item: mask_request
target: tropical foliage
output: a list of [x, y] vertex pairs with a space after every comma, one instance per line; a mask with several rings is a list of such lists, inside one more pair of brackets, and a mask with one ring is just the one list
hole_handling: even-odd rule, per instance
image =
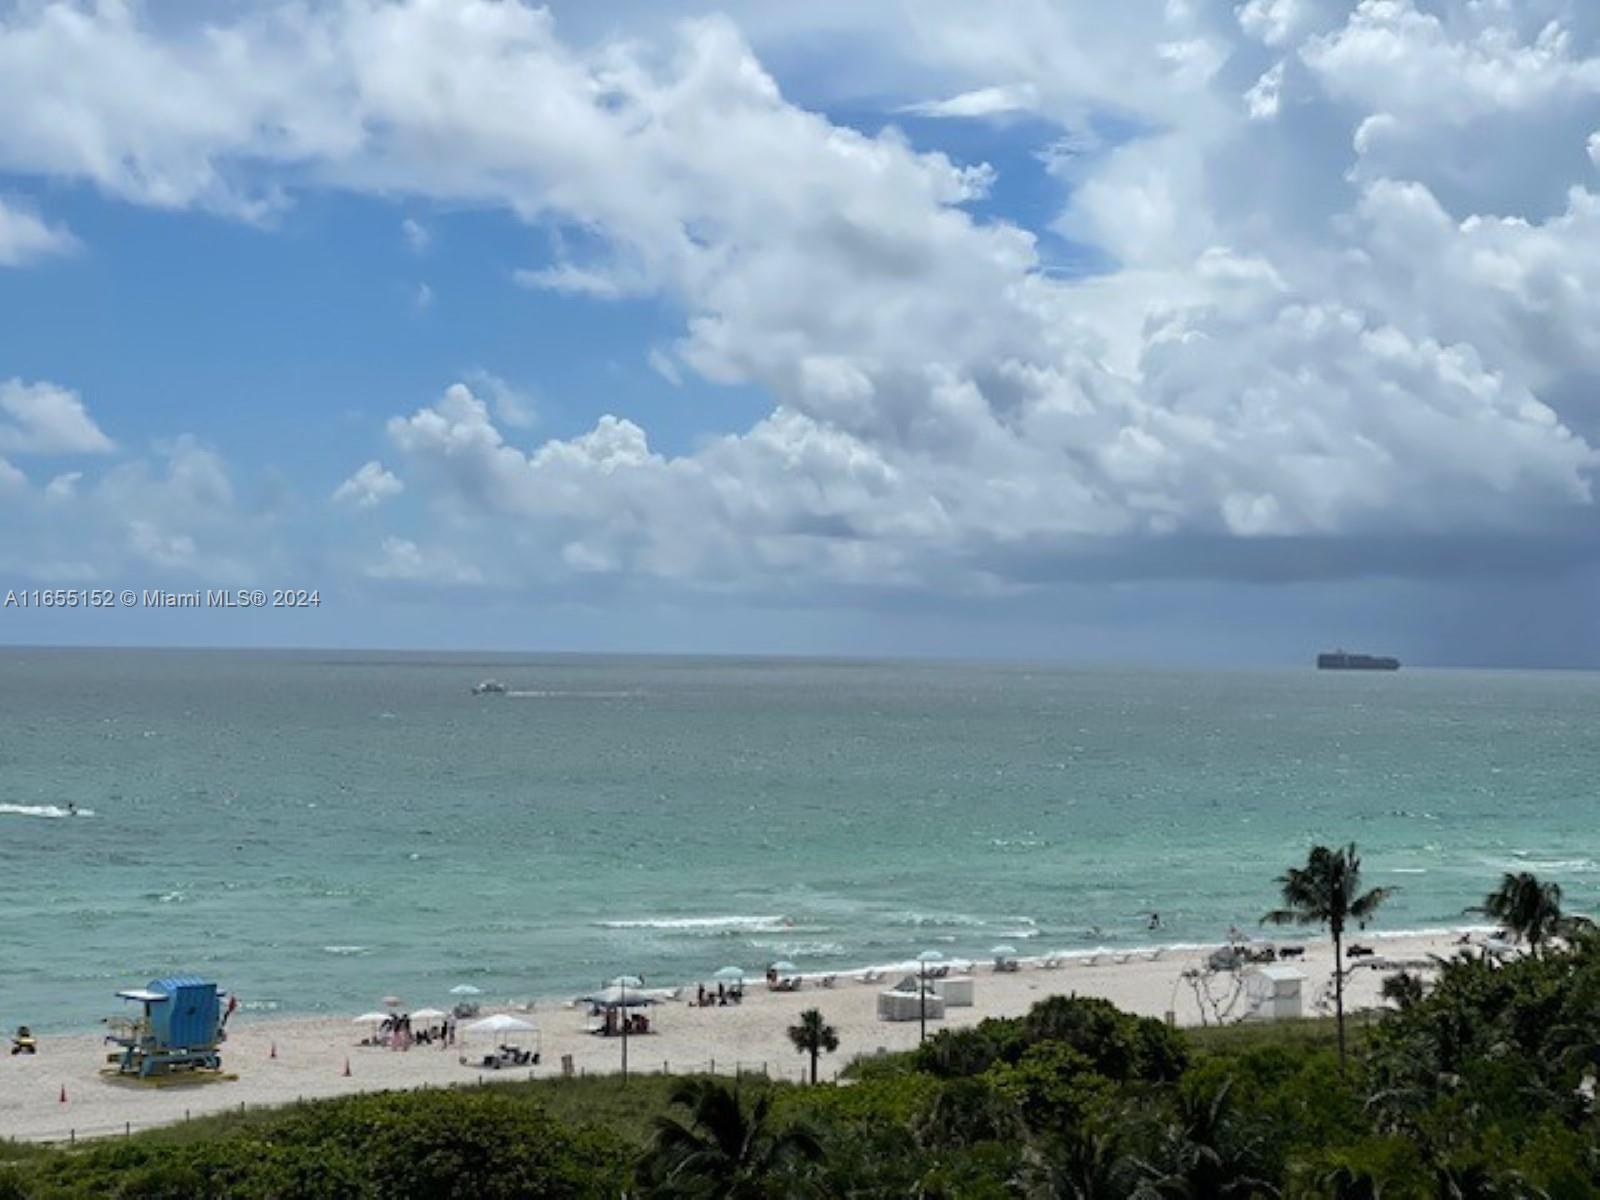
[[1335, 951], [1334, 990], [1339, 1055], [1342, 1062], [1346, 1056], [1343, 938], [1349, 923], [1364, 927], [1393, 890], [1383, 887], [1361, 891], [1361, 862], [1354, 843], [1340, 849], [1314, 846], [1304, 867], [1290, 869], [1278, 879], [1284, 906], [1266, 913], [1263, 923], [1327, 926]]
[[809, 1056], [810, 1064], [810, 1081], [814, 1086], [818, 1081], [819, 1056], [823, 1053], [833, 1053], [839, 1048], [839, 1041], [836, 1030], [826, 1022], [820, 1010], [813, 1008], [801, 1012], [798, 1023], [788, 1029], [789, 1039], [798, 1051]]

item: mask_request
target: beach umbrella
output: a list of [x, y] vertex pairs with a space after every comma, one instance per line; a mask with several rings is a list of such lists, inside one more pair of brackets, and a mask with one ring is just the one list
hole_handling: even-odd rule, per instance
[[991, 953], [998, 958], [1003, 958], [1015, 957], [1018, 952], [1015, 946], [1008, 944], [1001, 944], [993, 947]]
[[362, 1024], [371, 1023], [380, 1023], [392, 1019], [392, 1014], [385, 1012], [369, 1012], [354, 1019], [352, 1023]]
[[772, 964], [770, 969], [780, 975], [795, 974], [799, 969], [793, 963], [786, 960], [782, 960]]
[[916, 961], [921, 962], [937, 962], [944, 960], [944, 955], [939, 951], [931, 949], [927, 949], [916, 955]]
[[742, 968], [734, 966], [724, 966], [713, 973], [713, 981], [725, 983], [742, 983], [745, 978], [745, 973]]
[[643, 988], [643, 980], [640, 976], [624, 974], [607, 981], [607, 986], [619, 988]]
[[584, 1001], [608, 1008], [625, 1007], [642, 1007], [657, 1003], [652, 997], [637, 991], [616, 986], [610, 986], [600, 991], [580, 998]]
[[465, 1033], [491, 1033], [497, 1036], [514, 1033], [530, 1033], [536, 1031], [536, 1026], [526, 1021], [504, 1014], [497, 1014], [465, 1026]]
[[460, 984], [450, 989], [450, 994], [460, 996], [474, 996], [481, 995], [481, 989], [469, 984]]
[[449, 1015], [440, 1010], [431, 1008], [422, 1008], [410, 1014], [413, 1021], [425, 1022], [442, 1020]]

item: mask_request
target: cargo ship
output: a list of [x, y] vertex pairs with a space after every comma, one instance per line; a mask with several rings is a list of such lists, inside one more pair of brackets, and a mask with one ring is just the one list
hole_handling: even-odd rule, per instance
[[1399, 669], [1400, 663], [1397, 658], [1390, 656], [1377, 656], [1336, 650], [1332, 652], [1323, 652], [1318, 655], [1316, 665], [1319, 670], [1364, 670], [1393, 671]]

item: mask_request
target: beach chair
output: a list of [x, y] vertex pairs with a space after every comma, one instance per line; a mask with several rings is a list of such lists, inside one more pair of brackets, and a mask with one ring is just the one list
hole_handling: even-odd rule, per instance
[[882, 981], [884, 977], [884, 972], [876, 968], [867, 968], [858, 973], [857, 977], [861, 983], [876, 983]]
[[829, 973], [822, 976], [819, 981], [820, 986], [826, 988], [830, 989], [835, 987], [837, 980], [837, 975]]
[[1056, 954], [1051, 954], [1045, 956], [1041, 963], [1041, 967], [1045, 969], [1058, 969], [1062, 964], [1062, 959], [1060, 955]]

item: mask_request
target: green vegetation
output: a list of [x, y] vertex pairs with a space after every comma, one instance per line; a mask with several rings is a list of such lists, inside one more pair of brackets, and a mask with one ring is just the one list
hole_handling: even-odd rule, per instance
[[819, 1056], [823, 1053], [833, 1053], [839, 1048], [839, 1040], [835, 1029], [826, 1023], [820, 1010], [813, 1008], [801, 1012], [798, 1023], [788, 1029], [790, 1041], [798, 1051], [809, 1056], [810, 1064], [810, 1081], [814, 1086], [818, 1081]]
[[453, 1091], [363, 1096], [207, 1121], [75, 1150], [0, 1147], [0, 1199], [93, 1197], [474, 1197], [833, 1197], [1007, 1200], [1297, 1197], [1362, 1198], [1591, 1197], [1600, 1194], [1600, 1118], [1593, 1099], [1600, 1062], [1600, 933], [1562, 920], [1534, 953], [1508, 961], [1464, 954], [1393, 991], [1395, 1006], [1350, 1023], [1343, 1062], [1338, 1022], [1306, 1021], [1179, 1032], [1096, 999], [1052, 996], [1022, 1016], [939, 1033], [914, 1052], [857, 1061], [837, 1087], [654, 1077], [529, 1082]]
[[1353, 842], [1348, 847], [1337, 849], [1319, 846], [1313, 848], [1304, 867], [1289, 869], [1279, 880], [1284, 907], [1265, 914], [1263, 923], [1321, 925], [1328, 927], [1335, 951], [1335, 1006], [1339, 1058], [1342, 1063], [1347, 1058], [1343, 996], [1343, 935], [1351, 921], [1363, 928], [1393, 889], [1379, 888], [1361, 892], [1360, 860]]

